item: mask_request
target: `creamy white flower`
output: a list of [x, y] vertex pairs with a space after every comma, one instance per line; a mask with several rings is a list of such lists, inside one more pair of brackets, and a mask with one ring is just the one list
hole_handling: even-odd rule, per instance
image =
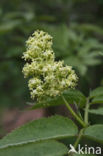
[[55, 61], [55, 56], [52, 47], [52, 38], [49, 34], [42, 31], [35, 31], [31, 37], [26, 41], [26, 46], [27, 48], [25, 53], [24, 51], [23, 58], [26, 62], [27, 61], [23, 68], [23, 72], [25, 77], [30, 77], [30, 79], [28, 82], [28, 86], [31, 94], [31, 98], [37, 98], [37, 100], [40, 100], [46, 97], [46, 96], [50, 96], [53, 97], [62, 94], [63, 91], [69, 88], [71, 88], [75, 87], [77, 81], [77, 77], [74, 71], [71, 66], [64, 66], [64, 62], [62, 61]]

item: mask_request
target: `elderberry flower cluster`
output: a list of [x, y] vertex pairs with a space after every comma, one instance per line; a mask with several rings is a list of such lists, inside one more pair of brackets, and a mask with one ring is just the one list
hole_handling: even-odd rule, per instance
[[24, 77], [29, 77], [28, 86], [31, 94], [31, 98], [33, 99], [35, 98], [40, 101], [42, 99], [47, 96], [52, 97], [59, 95], [65, 90], [69, 88], [74, 88], [76, 84], [77, 80], [77, 77], [74, 71], [71, 66], [64, 66], [64, 62], [62, 61], [55, 61], [55, 56], [52, 47], [52, 38], [48, 33], [41, 31], [37, 31], [39, 30], [35, 31], [31, 37], [27, 40], [26, 45], [27, 48], [23, 55], [23, 59], [27, 62], [24, 66], [23, 69]]

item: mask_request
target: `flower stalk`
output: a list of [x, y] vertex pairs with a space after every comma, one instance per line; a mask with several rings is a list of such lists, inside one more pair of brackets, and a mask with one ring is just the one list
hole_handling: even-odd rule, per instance
[[75, 119], [83, 126], [81, 127], [86, 127], [86, 125], [84, 121], [78, 116], [69, 104], [63, 95], [62, 94], [62, 98], [66, 106]]

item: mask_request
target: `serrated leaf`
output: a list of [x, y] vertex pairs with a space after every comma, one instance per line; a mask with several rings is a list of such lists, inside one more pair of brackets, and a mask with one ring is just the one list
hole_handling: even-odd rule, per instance
[[98, 104], [103, 104], [103, 95], [99, 95], [101, 96], [94, 97], [91, 102], [91, 104], [95, 104], [100, 103]]
[[13, 155], [18, 156], [18, 155], [21, 156], [30, 156], [28, 155], [33, 156], [65, 156], [63, 155], [67, 154], [68, 151], [67, 147], [63, 144], [53, 140], [49, 141], [47, 141], [36, 143], [30, 143], [16, 146], [8, 147], [9, 148], [0, 149], [0, 156], [15, 156]]
[[[84, 106], [86, 102], [86, 98], [85, 97], [81, 92], [77, 90], [70, 89], [66, 91], [63, 93], [63, 95], [66, 99], [68, 102], [68, 103], [72, 104], [76, 103], [78, 106], [83, 107]], [[49, 98], [42, 102], [38, 103], [37, 103], [30, 109], [44, 108], [52, 106], [56, 106], [59, 105], [64, 104], [64, 102], [61, 96], [58, 96], [54, 98]]]
[[14, 145], [19, 145], [24, 144], [30, 142], [36, 142], [45, 140], [54, 139], [60, 139], [73, 136], [77, 134], [78, 130], [77, 131], [77, 127], [73, 122], [73, 121], [67, 118], [60, 116], [51, 116], [53, 117], [45, 118], [33, 121], [15, 130], [11, 133], [9, 134], [1, 140], [0, 141], [0, 148], [2, 148]]
[[86, 136], [91, 139], [101, 143], [103, 144], [103, 124], [98, 124], [96, 125], [90, 126], [87, 128], [86, 129], [84, 132], [85, 136]]
[[93, 109], [89, 110], [89, 113], [99, 115], [103, 115], [103, 107], [101, 107], [97, 109]]
[[92, 91], [91, 90], [90, 97], [92, 98], [98, 96], [103, 95], [103, 87], [99, 87], [97, 88]]

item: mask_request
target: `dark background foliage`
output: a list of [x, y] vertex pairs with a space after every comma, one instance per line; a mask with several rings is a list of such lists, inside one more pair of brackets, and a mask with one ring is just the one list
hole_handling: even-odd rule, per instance
[[24, 63], [21, 58], [22, 54], [25, 50], [25, 42], [29, 36], [37, 29], [41, 29], [46, 31], [50, 33], [53, 37], [53, 41], [54, 43], [53, 47], [56, 54], [56, 60], [64, 60], [65, 64], [72, 65], [76, 72], [79, 78], [79, 83], [77, 87], [84, 92], [84, 94], [88, 95], [90, 90], [91, 89], [103, 84], [103, 1], [101, 0], [47, 0], [29, 0], [11, 0], [9, 1], [5, 0], [1, 0], [0, 3], [0, 108], [1, 112], [6, 108], [25, 108], [26, 102], [30, 101], [30, 97], [29, 92], [27, 86], [27, 80], [24, 79], [22, 72], [22, 68]]

